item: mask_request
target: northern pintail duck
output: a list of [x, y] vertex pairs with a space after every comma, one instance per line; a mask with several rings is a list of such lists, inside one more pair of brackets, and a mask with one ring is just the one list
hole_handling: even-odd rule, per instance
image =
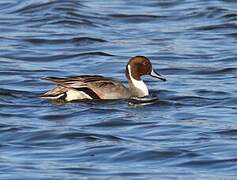
[[130, 59], [127, 64], [125, 73], [129, 83], [128, 87], [124, 86], [120, 81], [114, 80], [110, 78], [97, 75], [90, 75], [72, 76], [64, 78], [52, 77], [45, 78], [55, 83], [57, 87], [40, 96], [43, 98], [50, 99], [62, 99], [68, 101], [83, 99], [127, 99], [131, 97], [144, 97], [149, 95], [148, 89], [146, 85], [140, 77], [144, 75], [149, 75], [156, 78], [166, 81], [165, 77], [155, 71], [152, 67], [152, 65], [149, 59], [143, 56], [137, 56]]

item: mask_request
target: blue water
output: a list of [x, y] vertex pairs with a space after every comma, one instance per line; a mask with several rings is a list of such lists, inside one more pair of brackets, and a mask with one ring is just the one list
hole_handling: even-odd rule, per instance
[[[0, 5], [0, 179], [109, 179], [236, 179], [237, 173], [237, 49], [237, 2], [233, 0], [151, 0], [147, 1], [125, 0], [116, 1], [64, 0], [1, 0]], [[52, 84], [42, 79], [47, 76], [64, 76], [86, 74], [99, 74], [115, 78], [126, 84], [124, 72], [128, 59], [136, 55], [143, 55], [151, 58], [154, 68], [167, 77], [167, 82], [161, 82], [148, 77], [144, 78], [148, 85], [152, 96], [161, 99], [148, 104], [123, 101], [56, 103], [38, 98], [38, 95], [52, 88]]]

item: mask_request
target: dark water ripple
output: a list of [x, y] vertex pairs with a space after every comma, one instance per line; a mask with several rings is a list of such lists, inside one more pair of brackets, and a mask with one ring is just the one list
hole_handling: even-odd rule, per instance
[[[130, 1], [26, 0], [5, 0], [0, 2], [0, 152], [0, 179], [192, 179], [236, 179], [237, 128], [236, 113], [237, 92], [236, 88], [237, 68], [237, 53], [236, 49], [237, 39], [237, 2], [233, 0], [220, 0], [206, 1], [202, 0]], [[168, 78], [167, 83], [162, 83], [148, 77], [144, 78], [148, 83], [151, 94], [150, 98], [101, 102], [95, 101], [90, 102], [86, 101], [68, 103], [44, 101], [37, 96], [53, 86], [41, 78], [48, 76], [63, 76], [81, 74], [101, 74], [119, 79], [125, 83], [124, 68], [129, 58], [136, 55], [144, 55], [150, 57], [155, 67]]]

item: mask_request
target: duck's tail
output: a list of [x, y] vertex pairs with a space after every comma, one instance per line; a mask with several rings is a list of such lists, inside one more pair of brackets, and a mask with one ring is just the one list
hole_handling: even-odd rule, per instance
[[53, 100], [61, 99], [65, 99], [66, 94], [67, 90], [68, 89], [62, 86], [58, 86], [53, 89], [39, 96], [41, 97], [41, 98]]

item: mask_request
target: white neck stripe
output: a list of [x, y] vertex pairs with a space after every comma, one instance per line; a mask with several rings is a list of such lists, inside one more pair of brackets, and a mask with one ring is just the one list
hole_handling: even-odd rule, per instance
[[137, 88], [141, 90], [144, 94], [144, 96], [148, 96], [149, 94], [148, 89], [145, 83], [141, 80], [137, 80], [133, 78], [131, 72], [131, 68], [129, 64], [128, 66], [128, 71], [130, 79], [133, 85]]

